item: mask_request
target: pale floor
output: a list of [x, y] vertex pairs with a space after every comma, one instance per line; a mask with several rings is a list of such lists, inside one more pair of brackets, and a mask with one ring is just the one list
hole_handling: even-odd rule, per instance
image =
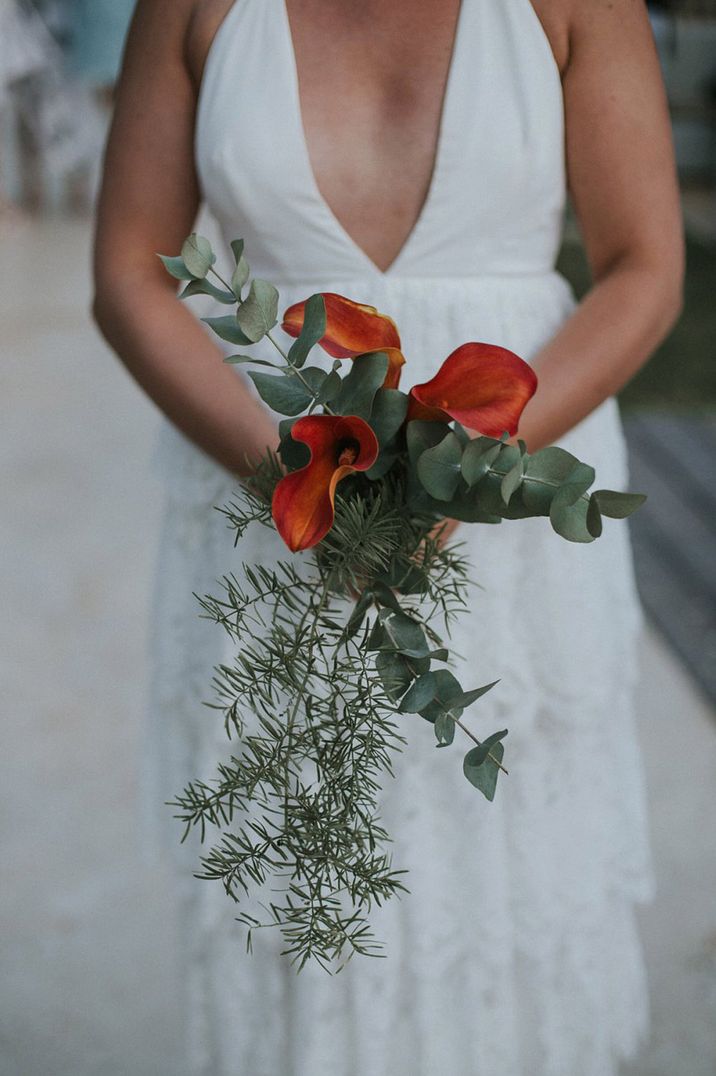
[[[4, 492], [0, 529], [3, 622], [0, 643], [3, 742], [0, 757], [0, 809], [2, 820], [0, 918], [0, 1076], [177, 1076], [181, 1073], [172, 953], [173, 904], [164, 873], [140, 863], [136, 787], [145, 669], [145, 624], [159, 491], [147, 468], [157, 417], [99, 340], [88, 321], [87, 226], [67, 223], [7, 227], [0, 235], [1, 323], [0, 391], [3, 403], [0, 462]], [[641, 725], [649, 776], [659, 895], [641, 915], [653, 993], [653, 1039], [629, 1076], [713, 1076], [716, 1072], [716, 722], [670, 654], [651, 634], [644, 647]]]

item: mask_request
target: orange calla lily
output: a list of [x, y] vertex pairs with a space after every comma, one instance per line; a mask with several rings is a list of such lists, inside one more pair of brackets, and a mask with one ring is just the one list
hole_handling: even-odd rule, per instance
[[311, 415], [298, 420], [292, 427], [291, 436], [311, 449], [311, 459], [306, 466], [289, 474], [279, 482], [274, 492], [272, 503], [272, 513], [277, 530], [288, 547], [294, 552], [314, 546], [325, 536], [333, 524], [335, 490], [338, 482], [353, 472], [367, 470], [375, 463], [379, 450], [378, 441], [371, 427], [362, 419], [355, 416]]
[[500, 437], [505, 430], [512, 436], [516, 433], [522, 412], [537, 388], [537, 377], [531, 367], [513, 352], [498, 346], [479, 343], [466, 343], [456, 349], [445, 361], [438, 372], [429, 382], [412, 387], [407, 420], [416, 419], [447, 421], [453, 418], [467, 428], [487, 436]]
[[[322, 293], [326, 310], [326, 331], [319, 343], [330, 356], [340, 359], [351, 358], [369, 352], [382, 351], [388, 355], [389, 365], [384, 387], [396, 389], [400, 378], [400, 370], [405, 361], [397, 328], [392, 319], [382, 314], [373, 306], [358, 303], [335, 293]], [[305, 302], [298, 302], [285, 311], [282, 325], [283, 331], [297, 338], [304, 324]]]

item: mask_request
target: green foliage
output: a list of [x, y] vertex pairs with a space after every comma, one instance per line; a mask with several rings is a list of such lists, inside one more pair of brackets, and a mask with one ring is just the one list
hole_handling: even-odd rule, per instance
[[206, 277], [209, 270], [216, 261], [210, 242], [202, 236], [192, 233], [184, 242], [181, 252], [181, 258], [191, 276], [197, 279], [202, 279]]
[[295, 416], [310, 407], [315, 401], [328, 375], [318, 368], [306, 368], [300, 376], [280, 374], [276, 376], [252, 372], [248, 375], [254, 383], [261, 398], [274, 410], [282, 415]]
[[182, 258], [178, 256], [169, 256], [159, 255], [160, 259], [169, 273], [176, 279], [189, 281], [193, 279], [191, 272], [186, 267]]
[[241, 329], [234, 316], [227, 315], [219, 317], [207, 317], [202, 319], [221, 339], [233, 344], [244, 346], [249, 346], [252, 342]]
[[242, 254], [237, 262], [231, 278], [231, 287], [234, 300], [242, 300], [243, 289], [248, 280], [250, 275], [250, 271], [248, 263], [246, 259]]
[[393, 440], [401, 429], [406, 417], [408, 405], [408, 397], [398, 389], [379, 388], [374, 397], [370, 414], [369, 422], [377, 436], [381, 449], [385, 449]]
[[277, 322], [279, 296], [272, 284], [251, 277], [242, 239], [231, 243], [235, 266], [228, 283], [217, 272], [209, 242], [194, 234], [185, 242], [180, 258], [162, 258], [169, 273], [189, 282], [182, 295], [206, 294], [237, 309], [235, 315], [204, 319], [221, 339], [245, 349], [266, 339], [280, 355], [272, 361], [238, 352], [224, 361], [271, 369], [248, 373], [263, 401], [281, 416], [279, 455], [268, 454], [235, 499], [221, 509], [237, 543], [252, 526], [273, 527], [271, 502], [284, 473], [308, 465], [311, 451], [292, 436], [297, 415], [323, 408], [324, 413], [359, 416], [371, 424], [379, 443], [380, 457], [368, 472], [349, 475], [337, 487], [334, 523], [324, 540], [304, 555], [265, 567], [249, 563], [219, 580], [216, 595], [197, 595], [203, 616], [222, 626], [233, 643], [231, 658], [214, 670], [212, 709], [222, 713], [229, 747], [212, 781], [191, 781], [173, 803], [187, 835], [193, 829], [212, 842], [201, 858], [201, 878], [220, 882], [234, 901], [250, 947], [256, 931], [273, 926], [283, 934], [285, 952], [301, 969], [310, 959], [333, 971], [355, 954], [381, 955], [370, 925], [371, 907], [405, 891], [404, 871], [393, 867], [389, 835], [380, 821], [380, 797], [413, 714], [432, 725], [437, 748], [448, 748], [462, 735], [474, 743], [463, 759], [464, 777], [490, 801], [504, 760], [504, 730], [479, 740], [465, 723], [464, 712], [497, 685], [465, 688], [447, 666], [451, 655], [442, 637], [467, 605], [470, 565], [457, 547], [443, 544], [438, 528], [447, 519], [492, 523], [534, 516], [548, 517], [553, 528], [570, 541], [589, 543], [602, 533], [602, 517], [625, 518], [644, 501], [641, 496], [605, 490], [589, 493], [595, 471], [561, 448], [548, 447], [530, 456], [524, 443], [471, 435], [458, 423], [406, 420], [409, 398], [399, 390], [383, 388], [389, 361], [385, 352], [368, 353], [327, 370], [306, 363], [326, 331], [326, 303], [320, 294], [307, 299], [302, 331], [286, 353], [270, 334]]
[[311, 295], [305, 304], [304, 322], [301, 332], [292, 345], [288, 353], [288, 362], [293, 366], [299, 368], [303, 366], [311, 350], [321, 339], [325, 335], [326, 327], [326, 317], [325, 300], [321, 294]]
[[502, 519], [516, 519], [548, 515], [552, 526], [559, 535], [572, 542], [589, 543], [602, 534], [602, 515], [624, 518], [639, 507], [645, 499], [642, 495], [597, 490], [591, 497], [587, 492], [595, 477], [594, 469], [559, 447], [550, 446], [530, 456], [523, 442], [514, 445], [483, 436], [465, 442], [464, 431], [457, 424], [449, 433], [445, 424], [413, 421], [407, 425], [407, 446], [409, 459], [419, 486], [412, 484], [412, 503], [437, 514], [469, 522], [498, 522]]
[[499, 455], [502, 446], [502, 442], [486, 437], [478, 437], [471, 441], [464, 449], [461, 459], [461, 468], [462, 476], [469, 488], [473, 486], [486, 475], [488, 471]]
[[617, 519], [626, 518], [639, 508], [646, 500], [646, 495], [602, 490], [598, 490], [593, 493], [593, 497], [596, 501], [602, 515]]
[[418, 476], [424, 488], [434, 498], [441, 501], [451, 501], [458, 487], [461, 471], [460, 467], [463, 449], [454, 432], [448, 432], [440, 443], [421, 453], [417, 467]]
[[[467, 565], [454, 550], [440, 546], [428, 533], [432, 521], [406, 514], [401, 482], [384, 480], [380, 493], [363, 490], [359, 476], [336, 501], [336, 523], [325, 541], [313, 550], [308, 562], [281, 562], [270, 569], [248, 564], [220, 581], [220, 594], [200, 597], [203, 615], [222, 625], [236, 645], [234, 660], [215, 669], [215, 701], [236, 751], [220, 762], [214, 782], [191, 782], [173, 803], [187, 833], [196, 826], [203, 838], [216, 834], [202, 860], [201, 878], [220, 881], [238, 906], [238, 918], [251, 934], [270, 925], [282, 931], [286, 952], [300, 968], [310, 959], [333, 971], [354, 953], [377, 955], [381, 949], [368, 924], [371, 906], [404, 890], [403, 871], [393, 868], [378, 808], [380, 789], [393, 771], [394, 754], [405, 745], [399, 715], [408, 711], [418, 691], [421, 711], [433, 707], [438, 744], [452, 744], [461, 711], [487, 689], [466, 692], [448, 670], [431, 670], [431, 664], [449, 659], [435, 632], [438, 615], [446, 624], [467, 599]], [[268, 456], [253, 485], [223, 511], [238, 536], [257, 523], [270, 525], [269, 497], [280, 471]], [[408, 562], [420, 579], [421, 605], [416, 607], [394, 584]]]
[[359, 356], [352, 360], [347, 373], [342, 382], [341, 388], [331, 402], [332, 409], [337, 415], [356, 415], [367, 420], [370, 416], [374, 399], [385, 378], [388, 366], [388, 358], [385, 353], [375, 352]]
[[239, 304], [236, 317], [239, 327], [249, 342], [253, 343], [262, 339], [275, 325], [277, 320], [279, 293], [273, 285], [256, 277], [251, 283], [248, 297]]
[[466, 777], [490, 802], [494, 799], [497, 781], [504, 756], [504, 746], [501, 741], [507, 734], [506, 730], [492, 734], [483, 743], [472, 749], [465, 755], [463, 763], [463, 770]]
[[186, 286], [179, 296], [182, 300], [198, 294], [202, 294], [207, 295], [225, 305], [232, 305], [236, 300], [233, 293], [217, 287], [206, 279], [199, 280], [191, 280]]

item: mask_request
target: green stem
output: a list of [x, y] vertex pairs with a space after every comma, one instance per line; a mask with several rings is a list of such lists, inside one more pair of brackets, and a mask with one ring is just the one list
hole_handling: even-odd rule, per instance
[[[287, 354], [273, 337], [269, 331], [266, 336], [291, 368], [292, 372], [301, 382], [307, 390], [315, 398], [316, 394], [314, 390], [302, 375], [300, 370], [290, 362]], [[324, 403], [323, 408], [326, 413], [333, 415], [334, 413], [328, 405]]]
[[[266, 332], [266, 336], [285, 361], [291, 368], [293, 374], [296, 375], [308, 392], [315, 398], [316, 394], [314, 390], [294, 365], [290, 363], [287, 353], [281, 347], [270, 332]], [[233, 288], [221, 275], [215, 268], [211, 267], [210, 271], [229, 292], [233, 294]], [[326, 413], [333, 415], [334, 413], [328, 405], [324, 403], [323, 408]]]
[[[472, 733], [458, 718], [452, 718], [455, 722], [474, 742], [477, 746], [481, 746], [481, 743]], [[501, 771], [509, 776], [509, 772], [492, 754], [488, 754], [487, 759], [491, 760]]]
[[211, 266], [210, 270], [213, 274], [226, 289], [226, 290], [232, 294], [234, 294], [233, 289], [229, 283], [221, 276], [217, 270], [212, 267]]
[[[481, 742], [458, 718], [453, 717], [455, 724], [478, 746], [482, 746]], [[488, 754], [486, 758], [490, 760], [504, 773], [509, 776], [509, 772], [492, 754]], [[415, 671], [410, 659], [406, 659], [408, 664], [413, 672]], [[379, 611], [380, 606], [374, 601], [375, 608]]]
[[[305, 690], [313, 669], [310, 658], [307, 662], [306, 671], [292, 707], [287, 717], [286, 727], [287, 737], [287, 747], [285, 780], [286, 788], [284, 796], [284, 820], [285, 828], [289, 829], [288, 814], [288, 806], [289, 796], [288, 791], [289, 777], [288, 770], [292, 749], [292, 732], [298, 710], [303, 699]], [[328, 588], [322, 577], [323, 588], [319, 603], [315, 610], [308, 644], [303, 644], [310, 655], [310, 649], [317, 637], [318, 624], [328, 598]], [[296, 648], [298, 648], [302, 630], [310, 613], [311, 609], [306, 609], [296, 629]]]
[[[556, 489], [561, 488], [561, 483], [538, 478], [539, 477], [528, 475], [523, 475], [522, 484], [530, 482]], [[501, 479], [505, 477], [508, 471], [502, 472], [490, 466], [486, 473]], [[588, 503], [591, 496], [585, 491], [577, 500], [585, 499]]]

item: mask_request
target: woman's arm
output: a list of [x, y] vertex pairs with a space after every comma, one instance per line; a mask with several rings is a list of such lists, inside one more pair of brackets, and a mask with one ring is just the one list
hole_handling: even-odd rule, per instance
[[160, 263], [156, 252], [175, 254], [193, 225], [200, 200], [193, 155], [196, 91], [185, 62], [186, 42], [196, 0], [139, 0], [128, 40], [114, 119], [108, 143], [96, 231], [94, 316], [102, 332], [130, 372], [161, 409], [192, 440], [233, 473], [247, 474], [247, 458], [256, 459], [279, 441], [274, 422], [233, 371], [222, 362], [222, 354], [191, 311], [176, 300], [176, 285]]
[[557, 440], [608, 397], [616, 393], [640, 368], [674, 323], [681, 308], [684, 255], [680, 207], [665, 93], [644, 0], [563, 0], [568, 29], [568, 54], [563, 80], [566, 115], [566, 142], [569, 185], [593, 275], [593, 287], [568, 322], [533, 361], [539, 378], [539, 390], [524, 412], [519, 432], [532, 452]]

